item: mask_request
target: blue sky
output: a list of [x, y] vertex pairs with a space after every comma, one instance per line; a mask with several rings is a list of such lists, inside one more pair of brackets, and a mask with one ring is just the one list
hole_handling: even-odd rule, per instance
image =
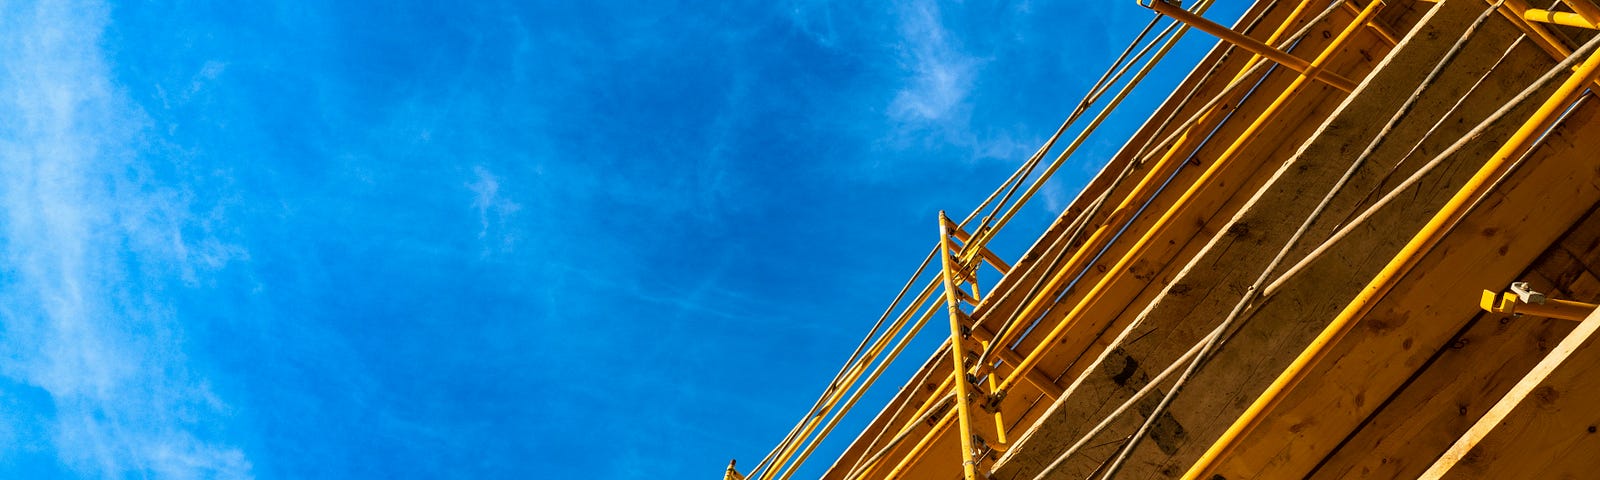
[[[1150, 14], [1131, 2], [1113, 2], [1088, 15], [1075, 4], [903, 2], [865, 6], [823, 2], [674, 3], [500, 2], [0, 2], [0, 478], [716, 478], [729, 457], [756, 462], [802, 413], [935, 238], [937, 210], [967, 211], [1034, 151]], [[1021, 218], [1003, 252], [1015, 256], [1120, 143], [1110, 136], [1091, 142]], [[1111, 129], [1131, 129], [1184, 69], [1180, 60], [1138, 96]], [[1193, 32], [1178, 56], [1200, 53], [1212, 41]]]

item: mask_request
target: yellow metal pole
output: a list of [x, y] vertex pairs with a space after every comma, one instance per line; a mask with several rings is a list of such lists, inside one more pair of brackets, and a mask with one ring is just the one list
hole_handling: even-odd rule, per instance
[[900, 478], [911, 464], [915, 463], [932, 444], [940, 432], [949, 427], [952, 420], [956, 417], [954, 408], [941, 416], [938, 422], [933, 425], [928, 434], [923, 437], [896, 465], [883, 479], [890, 480]]
[[1600, 51], [1590, 55], [1557, 90], [1503, 145], [1361, 292], [1307, 347], [1205, 453], [1183, 477], [1187, 480], [1209, 478], [1222, 461], [1306, 375], [1359, 320], [1443, 237], [1447, 229], [1462, 217], [1475, 199], [1487, 191], [1510, 164], [1516, 153], [1545, 129], [1582, 91], [1584, 85], [1593, 79], [1600, 68]]
[[[1368, 22], [1367, 27], [1373, 30], [1376, 35], [1387, 43], [1391, 47], [1399, 43], [1399, 38], [1395, 33], [1387, 27], [1376, 22]], [[1358, 14], [1361, 8], [1350, 2], [1343, 3], [1343, 8], [1350, 13], [1354, 14]]]
[[954, 374], [953, 388], [956, 395], [956, 408], [962, 452], [962, 469], [965, 480], [977, 480], [976, 465], [974, 454], [970, 408], [970, 385], [965, 379], [967, 370], [965, 362], [966, 351], [963, 330], [963, 319], [967, 316], [960, 310], [956, 292], [957, 286], [953, 276], [961, 267], [954, 263], [951, 241], [948, 227], [949, 221], [942, 210], [939, 215], [942, 274], [951, 329], [950, 347]]
[[[1126, 271], [1129, 266], [1174, 219], [1199, 192], [1207, 187], [1222, 165], [1229, 163], [1246, 145], [1256, 137], [1273, 116], [1315, 75], [1324, 68], [1324, 63], [1338, 51], [1342, 44], [1383, 6], [1385, 2], [1374, 0], [1336, 37], [1332, 40], [1309, 66], [1306, 72], [1298, 76], [1235, 140], [1201, 175], [1189, 189], [1159, 218], [1146, 235], [1138, 240], [1110, 271], [1115, 272]], [[1108, 275], [1095, 285], [1083, 298], [1040, 342], [1041, 346], [1055, 343], [1075, 321], [1083, 316], [1085, 311], [1102, 293], [1111, 284], [1114, 277]], [[1036, 348], [1000, 386], [996, 394], [1001, 394], [1015, 384], [1020, 373], [1032, 368], [1042, 359], [1045, 348]]]
[[[936, 405], [942, 402], [949, 395], [938, 396], [930, 395], [913, 415], [908, 418], [906, 424], [902, 425], [901, 430], [906, 430], [916, 423]], [[871, 459], [865, 466], [858, 468], [862, 473], [849, 477], [858, 479], [867, 477], [877, 469], [879, 459]], [[950, 375], [933, 391], [936, 392], [943, 392], [947, 391], [954, 376]], [[920, 441], [919, 445], [926, 442], [939, 428], [935, 427]], [[895, 446], [891, 443], [883, 448], [891, 449]], [[915, 452], [917, 447], [914, 446], [912, 451]], [[945, 417], [941, 416], [941, 420]]]
[[1523, 18], [1530, 21], [1576, 27], [1590, 29], [1600, 29], [1600, 25], [1576, 13], [1555, 11], [1538, 9], [1529, 9], [1523, 13]]
[[[980, 242], [976, 244], [973, 243], [973, 236], [969, 234], [958, 225], [951, 222], [951, 231], [959, 241], [963, 242], [962, 253], [963, 260], [969, 261], [973, 258], [980, 256], [987, 261], [1003, 274], [1007, 273], [1010, 269], [1010, 265], [1000, 257]], [[975, 248], [971, 253], [967, 251], [968, 248]]]
[[[974, 323], [971, 336], [987, 345], [985, 352], [993, 352], [1004, 365], [1016, 365], [1021, 363], [1023, 358], [1007, 347], [994, 345], [995, 338], [993, 333], [982, 325]], [[1026, 380], [1051, 400], [1059, 399], [1065, 389], [1054, 382], [1052, 378], [1038, 371], [1031, 371], [1026, 375]], [[972, 369], [974, 375], [981, 376], [986, 372], [997, 371], [993, 365], [974, 365]], [[980, 356], [980, 363], [987, 360]]]
[[1517, 294], [1509, 292], [1501, 294], [1491, 291], [1483, 290], [1480, 302], [1480, 307], [1489, 312], [1507, 315], [1525, 315], [1574, 321], [1581, 321], [1594, 311], [1598, 305], [1574, 301], [1555, 299], [1547, 299], [1542, 303], [1532, 303], [1522, 302]]
[[[1525, 17], [1526, 12], [1532, 9], [1525, 0], [1505, 0], [1503, 4], [1499, 7], [1502, 14], [1522, 31], [1534, 33], [1530, 38], [1543, 50], [1550, 54], [1552, 58], [1560, 59], [1571, 54], [1572, 50], [1560, 39], [1553, 35], [1550, 30], [1538, 24], [1528, 22]], [[1489, 4], [1494, 5], [1498, 0], [1484, 0]]]
[[[866, 353], [827, 396], [822, 408], [806, 422], [799, 434], [791, 444], [783, 449], [766, 470], [756, 477], [760, 480], [767, 480], [779, 478], [779, 472], [799, 450], [828, 414], [847, 393], [872, 362], [884, 349], [893, 335], [888, 332], [897, 333], [924, 303], [929, 301], [937, 283], [932, 281], [911, 303], [911, 307], [902, 312], [886, 333], [873, 343]], [[930, 304], [929, 313], [935, 311]], [[813, 449], [816, 442], [811, 442]]]
[[[1009, 439], [1006, 432], [1007, 426], [1004, 420], [1002, 412], [997, 408], [992, 415], [995, 427], [996, 437], [989, 445], [998, 451], [1005, 452], [1009, 447]], [[996, 375], [989, 375], [986, 380], [991, 391], [996, 391], [997, 383]]]
[[[1167, 3], [1163, 0], [1151, 0], [1150, 7], [1158, 13], [1171, 17], [1178, 21], [1188, 24], [1230, 43], [1272, 60], [1291, 69], [1316, 79], [1348, 93], [1356, 89], [1356, 83], [1344, 77], [1331, 72], [1314, 72], [1311, 64], [1300, 58], [1260, 41], [1192, 13], [1182, 8]], [[1372, 3], [1382, 3], [1376, 0]]]
[[[828, 436], [842, 418], [859, 400], [869, 386], [873, 384], [889, 365], [903, 350], [917, 334], [938, 311], [936, 303], [929, 302], [928, 306], [906, 334], [897, 342], [883, 361], [879, 362], [864, 382], [857, 386], [853, 394], [832, 416], [813, 441], [796, 457], [785, 472], [777, 477], [780, 480], [788, 480], [809, 457], [822, 440]], [[895, 325], [890, 328], [884, 338], [899, 334], [907, 318], [903, 315]], [[865, 358], [870, 359], [882, 352], [881, 346], [875, 346], [875, 350]], [[921, 308], [921, 298], [915, 303]]]
[[[1184, 161], [1182, 153], [1187, 151], [1196, 137], [1190, 136], [1192, 132], [1210, 130], [1210, 124], [1221, 110], [1211, 110], [1202, 115], [1171, 145], [1163, 156], [1155, 162], [1150, 171], [1128, 194], [1073, 254], [1066, 264], [1039, 291], [1047, 294], [1030, 299], [1015, 316], [1020, 320], [1027, 320], [1049, 304], [1048, 292], [1054, 292], [1077, 275], [1098, 252], [1123, 228], [1122, 221], [1138, 211]], [[1266, 41], [1273, 44], [1290, 31], [1292, 25], [1300, 20], [1310, 2], [1301, 2]], [[1023, 329], [1013, 327], [992, 343], [997, 349], [1006, 349]], [[1229, 83], [1248, 75], [1253, 66], [1263, 58], [1258, 54], [1251, 57]], [[982, 355], [975, 374], [981, 375], [991, 370], [987, 355]], [[1007, 361], [1014, 366], [1022, 363]]]
[[1595, 24], [1600, 23], [1600, 8], [1588, 0], [1562, 0], [1566, 4], [1575, 12], [1590, 23]]
[[724, 480], [746, 480], [746, 477], [738, 472], [735, 467], [737, 461], [731, 460], [726, 468]]

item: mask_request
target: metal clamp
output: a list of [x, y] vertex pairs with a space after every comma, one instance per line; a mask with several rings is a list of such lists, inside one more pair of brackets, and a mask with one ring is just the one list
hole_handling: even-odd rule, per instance
[[1533, 290], [1528, 282], [1512, 282], [1509, 288], [1511, 292], [1516, 294], [1523, 303], [1536, 304], [1544, 304], [1546, 301], [1546, 296], [1539, 292]]

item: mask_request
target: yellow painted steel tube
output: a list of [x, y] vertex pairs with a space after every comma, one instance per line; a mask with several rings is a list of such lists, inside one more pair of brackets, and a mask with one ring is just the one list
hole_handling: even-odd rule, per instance
[[[930, 395], [907, 420], [907, 425], [916, 422], [946, 397]], [[920, 455], [920, 450], [937, 435], [944, 426], [936, 426], [930, 430], [905, 458], [910, 458]], [[861, 473], [851, 476], [852, 479], [867, 478], [881, 465], [874, 460], [864, 467], [860, 467]], [[952, 371], [932, 392], [943, 392], [948, 391], [955, 376]], [[1053, 399], [1059, 397], [1060, 392], [1045, 390], [1044, 393]], [[981, 329], [976, 328], [973, 330], [975, 336], [980, 333]], [[948, 348], [948, 342], [940, 347], [941, 349]], [[1059, 390], [1059, 388], [1052, 383], [1050, 386]], [[896, 475], [892, 474], [884, 478], [892, 478]], [[1036, 384], [1042, 391], [1045, 387]], [[902, 425], [901, 430], [905, 429], [906, 425]], [[895, 471], [901, 471], [898, 467]]]
[[[788, 480], [810, 456], [823, 439], [827, 437], [843, 417], [857, 402], [865, 392], [903, 350], [917, 334], [938, 311], [936, 304], [930, 304], [900, 340], [894, 346], [883, 360], [879, 362], [864, 382], [857, 386], [854, 392], [830, 419], [817, 436], [795, 459], [784, 473], [777, 477], [781, 480]], [[904, 315], [889, 331], [898, 334], [904, 325]], [[871, 356], [882, 352], [881, 348]], [[886, 333], [885, 338], [891, 336]]]
[[[1212, 110], [1202, 115], [1169, 147], [1167, 151], [1151, 168], [1150, 173], [1143, 177], [1119, 204], [1048, 282], [1039, 292], [1054, 292], [1078, 274], [1087, 264], [1124, 227], [1120, 222], [1135, 213], [1184, 162], [1182, 155], [1196, 138], [1189, 133], [1210, 130], [1210, 122], [1219, 115], [1220, 110]], [[1269, 37], [1267, 43], [1276, 43], [1308, 12], [1306, 7], [1311, 2], [1301, 2]], [[1040, 312], [1048, 303], [1048, 294], [1030, 299], [1015, 316], [1022, 321]], [[992, 343], [996, 349], [1008, 349], [1010, 344], [1023, 329], [1013, 328], [1007, 330], [1002, 337]], [[1234, 76], [1230, 83], [1248, 75], [1250, 71], [1263, 57], [1259, 55], [1253, 55]], [[977, 374], [981, 375], [991, 369], [986, 357], [980, 357], [984, 361], [977, 365]], [[1022, 365], [1016, 362], [1012, 365]]]
[[1480, 302], [1480, 307], [1484, 310], [1489, 312], [1507, 315], [1525, 315], [1574, 321], [1582, 321], [1597, 309], [1597, 305], [1567, 300], [1553, 299], [1547, 299], [1542, 303], [1525, 303], [1521, 301], [1519, 296], [1514, 293], [1508, 292], [1498, 294], [1492, 291], [1484, 290]]
[[[998, 270], [1002, 275], [1009, 272], [1010, 265], [980, 242], [975, 244], [973, 242], [973, 236], [967, 233], [956, 224], [950, 223], [951, 232], [963, 243], [962, 251], [964, 260], [969, 260], [980, 256]], [[974, 251], [968, 252], [967, 248], [974, 248]]]
[[[908, 417], [907, 424], [902, 426], [902, 431], [913, 423], [917, 422], [935, 406], [939, 404], [947, 396], [941, 395], [930, 395], [913, 415]], [[850, 477], [854, 479], [865, 478], [875, 471], [879, 465], [878, 460], [874, 459], [868, 462], [866, 466], [860, 468], [861, 473]], [[951, 374], [933, 391], [936, 392], [943, 392], [948, 390], [955, 374]], [[937, 431], [939, 427], [935, 426], [923, 438], [919, 445], [927, 442]], [[914, 446], [912, 452], [918, 448]], [[893, 448], [891, 445], [885, 448]], [[945, 417], [941, 416], [941, 420]]]
[[[997, 409], [992, 416], [994, 423], [997, 438], [991, 442], [991, 447], [1003, 452], [1009, 448], [1009, 439], [1006, 431], [1007, 429], [1002, 412]], [[992, 392], [997, 386], [997, 381], [994, 375], [990, 375], [986, 381]]]
[[1555, 11], [1538, 9], [1528, 9], [1523, 14], [1523, 18], [1530, 21], [1569, 26], [1590, 29], [1600, 29], [1600, 25], [1576, 13]]
[[[1396, 33], [1385, 26], [1375, 22], [1369, 22], [1366, 26], [1374, 31], [1376, 35], [1387, 43], [1391, 47], [1399, 43], [1399, 38]], [[1353, 14], [1358, 14], [1361, 8], [1350, 2], [1347, 2], [1342, 5], [1345, 10]]]
[[[1255, 39], [1176, 6], [1167, 3], [1163, 0], [1151, 0], [1151, 6], [1156, 12], [1173, 18], [1178, 21], [1188, 24], [1230, 43], [1239, 46], [1303, 74], [1307, 75], [1348, 93], [1356, 89], [1356, 83], [1345, 77], [1329, 72], [1313, 72], [1311, 63], [1276, 48], [1269, 44]], [[1382, 3], [1376, 0], [1371, 3]]]
[[779, 472], [784, 467], [821, 423], [828, 413], [845, 395], [865, 371], [871, 362], [887, 345], [892, 335], [888, 332], [897, 332], [930, 298], [937, 286], [938, 282], [932, 282], [911, 302], [912, 308], [908, 308], [897, 318], [888, 331], [875, 342], [857, 364], [851, 368], [843, 379], [827, 397], [821, 410], [806, 422], [800, 433], [788, 447], [784, 448], [768, 467], [756, 479], [763, 480], [778, 478]]
[[[1222, 165], [1228, 163], [1251, 141], [1259, 134], [1266, 123], [1308, 82], [1354, 33], [1384, 5], [1384, 1], [1374, 0], [1338, 35], [1332, 40], [1309, 66], [1306, 73], [1299, 75], [1235, 140], [1201, 175], [1195, 182], [1151, 228], [1118, 262], [1110, 271], [1114, 273], [1126, 271], [1131, 263], [1138, 258], [1158, 234], [1167, 228], [1178, 214], [1202, 190], [1207, 187]], [[1032, 368], [1043, 358], [1044, 346], [1055, 343], [1065, 332], [1103, 293], [1116, 277], [1109, 274], [1095, 285], [1083, 298], [1039, 343], [1041, 347], [1034, 350], [1000, 386], [998, 392], [1004, 392], [1012, 386], [1022, 373]]]
[[958, 287], [953, 277], [959, 267], [954, 262], [951, 241], [948, 227], [949, 221], [942, 210], [939, 215], [942, 274], [945, 298], [949, 314], [951, 330], [950, 346], [954, 374], [953, 389], [956, 395], [956, 408], [962, 452], [962, 469], [965, 480], [977, 480], [976, 465], [973, 458], [974, 452], [972, 436], [969, 383], [964, 379], [967, 369], [965, 365], [966, 350], [963, 339], [963, 330], [962, 319], [966, 317], [960, 310], [955, 291]]
[[1307, 347], [1183, 476], [1187, 480], [1209, 478], [1222, 461], [1309, 372], [1355, 324], [1373, 308], [1393, 287], [1444, 235], [1449, 227], [1465, 215], [1472, 202], [1490, 188], [1514, 159], [1515, 154], [1546, 129], [1553, 120], [1575, 100], [1600, 69], [1600, 51], [1590, 55], [1556, 91], [1501, 147], [1479, 170], [1360, 293]]
[[887, 480], [899, 479], [911, 464], [915, 463], [932, 444], [940, 432], [949, 427], [956, 414], [955, 409], [951, 409], [941, 416], [939, 421], [934, 424], [930, 430], [929, 434], [925, 435], [896, 465], [883, 479]]
[[[1539, 24], [1528, 22], [1524, 16], [1531, 8], [1525, 0], [1505, 0], [1503, 4], [1499, 7], [1502, 14], [1522, 31], [1534, 33], [1530, 37], [1540, 48], [1557, 60], [1571, 54], [1572, 51], [1563, 41], [1552, 34], [1550, 30]], [[1498, 0], [1484, 0], [1489, 4], [1494, 5]]]
[[1569, 6], [1575, 12], [1590, 23], [1595, 24], [1600, 23], [1600, 8], [1588, 0], [1562, 0], [1562, 2]]

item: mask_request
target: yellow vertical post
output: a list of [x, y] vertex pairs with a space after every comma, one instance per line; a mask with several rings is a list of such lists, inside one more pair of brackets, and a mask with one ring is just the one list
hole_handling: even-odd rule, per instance
[[[995, 426], [996, 438], [992, 446], [998, 450], [1003, 451], [1009, 447], [1009, 439], [1005, 432], [1007, 428], [1002, 413], [999, 408], [996, 404], [992, 413]], [[988, 375], [987, 380], [988, 386], [991, 392], [996, 391], [998, 384], [997, 375]]]
[[977, 480], [972, 434], [969, 383], [966, 378], [967, 369], [965, 359], [966, 354], [963, 320], [966, 316], [960, 309], [956, 291], [958, 287], [954, 278], [960, 266], [955, 264], [953, 255], [949, 229], [949, 220], [942, 210], [939, 215], [942, 276], [951, 329], [951, 355], [955, 376], [953, 383], [962, 452], [962, 469], [965, 480]]

